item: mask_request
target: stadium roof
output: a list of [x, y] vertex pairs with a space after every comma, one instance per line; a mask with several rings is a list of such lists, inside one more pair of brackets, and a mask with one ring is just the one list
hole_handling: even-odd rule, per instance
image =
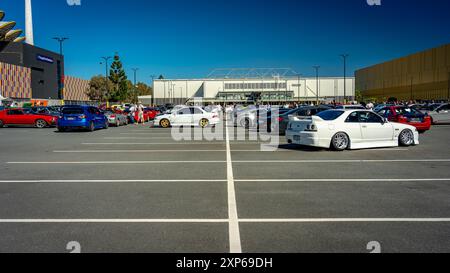
[[18, 37], [22, 34], [22, 30], [14, 30], [12, 29], [16, 26], [16, 22], [12, 21], [1, 21], [5, 16], [5, 12], [0, 10], [0, 42], [23, 42], [25, 39], [25, 37]]
[[253, 79], [270, 78], [274, 78], [278, 77], [283, 78], [292, 77], [296, 77], [300, 75], [295, 71], [289, 68], [221, 68], [215, 69], [208, 75], [208, 78], [213, 79], [219, 79], [217, 78], [226, 79]]

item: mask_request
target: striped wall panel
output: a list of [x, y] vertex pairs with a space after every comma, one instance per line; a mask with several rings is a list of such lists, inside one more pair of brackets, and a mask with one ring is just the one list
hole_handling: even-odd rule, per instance
[[89, 99], [87, 95], [85, 93], [89, 86], [89, 81], [69, 76], [65, 76], [64, 81], [64, 85], [65, 89], [64, 94], [64, 100], [81, 101], [88, 101]]
[[0, 61], [0, 89], [2, 97], [11, 98], [15, 98], [26, 99], [32, 97], [31, 78], [31, 69], [23, 67], [10, 64], [2, 63]]

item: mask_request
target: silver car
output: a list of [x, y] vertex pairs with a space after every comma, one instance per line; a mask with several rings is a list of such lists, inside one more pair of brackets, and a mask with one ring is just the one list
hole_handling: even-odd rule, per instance
[[431, 109], [427, 111], [423, 111], [426, 113], [431, 117], [433, 125], [434, 124], [450, 124], [450, 104], [446, 103], [441, 105], [437, 105]]
[[110, 125], [118, 127], [124, 125], [128, 125], [128, 117], [125, 115], [120, 113], [116, 113], [108, 110], [104, 113], [107, 118]]

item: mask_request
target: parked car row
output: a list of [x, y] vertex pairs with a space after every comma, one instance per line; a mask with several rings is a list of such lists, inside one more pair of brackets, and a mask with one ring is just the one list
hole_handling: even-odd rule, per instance
[[163, 128], [168, 128], [172, 126], [197, 126], [203, 128], [210, 126], [215, 126], [221, 122], [220, 115], [217, 111], [208, 112], [201, 107], [195, 106], [178, 106], [169, 111], [164, 114], [156, 116], [154, 123], [155, 126], [159, 126]]
[[[0, 110], [0, 127], [9, 126], [33, 126], [37, 128], [56, 127], [62, 132], [73, 129], [81, 129], [91, 131], [98, 129], [105, 129], [111, 126], [120, 126], [127, 125], [131, 122], [138, 119], [138, 114], [131, 117], [129, 112], [108, 110], [103, 111], [96, 107], [92, 106], [86, 106], [71, 105], [58, 108], [46, 107], [11, 108]], [[155, 118], [160, 113], [155, 109], [146, 108], [144, 111], [144, 121], [147, 122]]]

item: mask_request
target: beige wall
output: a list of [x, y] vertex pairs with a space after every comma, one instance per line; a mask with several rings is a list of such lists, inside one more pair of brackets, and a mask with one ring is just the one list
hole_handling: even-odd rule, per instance
[[390, 97], [395, 97], [401, 100], [407, 100], [414, 99], [427, 100], [448, 99], [450, 68], [450, 43], [443, 46], [418, 53], [391, 61], [359, 70], [355, 72], [356, 80], [356, 90], [362, 91], [365, 97], [372, 97], [381, 100], [385, 100]]

